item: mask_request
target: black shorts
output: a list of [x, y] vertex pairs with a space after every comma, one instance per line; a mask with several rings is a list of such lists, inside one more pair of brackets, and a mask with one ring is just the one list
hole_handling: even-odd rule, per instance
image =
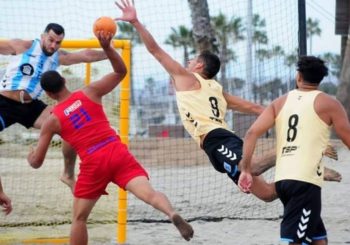
[[321, 217], [321, 189], [319, 186], [300, 181], [292, 180], [284, 180], [276, 182], [276, 191], [284, 207], [284, 212], [280, 230], [281, 240], [292, 243], [310, 244], [314, 241], [319, 240], [323, 240], [327, 238], [327, 233]]
[[208, 133], [204, 140], [203, 144], [203, 148], [210, 160], [214, 168], [221, 173], [225, 173], [237, 184], [239, 178], [240, 172], [238, 168], [238, 165], [242, 157], [243, 140], [236, 136], [233, 132], [220, 128], [218, 128]]
[[0, 131], [1, 131], [15, 123], [19, 123], [27, 128], [31, 128], [36, 120], [47, 106], [46, 104], [39, 100], [33, 100], [32, 102], [23, 104], [19, 102], [10, 99], [1, 95], [0, 96]]

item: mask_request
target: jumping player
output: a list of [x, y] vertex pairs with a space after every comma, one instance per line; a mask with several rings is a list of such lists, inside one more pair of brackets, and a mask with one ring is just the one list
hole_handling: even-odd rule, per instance
[[[176, 98], [179, 111], [184, 127], [198, 144], [205, 152], [209, 158], [213, 166], [217, 171], [225, 174], [236, 183], [237, 183], [240, 172], [238, 164], [241, 158], [243, 141], [230, 130], [225, 121], [226, 108], [246, 113], [259, 114], [263, 111], [263, 107], [245, 100], [236, 96], [231, 95], [222, 90], [222, 86], [214, 79], [220, 68], [220, 60], [216, 55], [205, 51], [193, 59], [188, 62], [188, 66], [184, 68], [159, 46], [148, 30], [144, 27], [137, 17], [136, 9], [128, 0], [124, 0], [120, 3], [116, 2], [116, 4], [122, 12], [122, 17], [116, 18], [116, 20], [126, 21], [130, 23], [135, 27], [149, 52], [155, 57], [171, 76], [172, 83], [176, 91]], [[264, 201], [271, 201], [277, 198], [273, 185], [267, 184], [262, 177], [258, 176], [255, 180], [254, 185], [251, 189], [252, 193]], [[273, 166], [275, 159], [275, 151], [256, 159], [255, 164], [260, 169], [267, 169], [260, 166]]]
[[106, 194], [105, 189], [109, 182], [113, 182], [120, 187], [133, 193], [136, 197], [166, 214], [176, 227], [185, 240], [189, 241], [193, 235], [193, 229], [180, 215], [176, 213], [166, 196], [162, 193], [155, 191], [148, 181], [148, 175], [144, 169], [131, 154], [111, 127], [103, 110], [101, 102], [103, 96], [113, 90], [125, 76], [126, 68], [121, 58], [111, 45], [111, 33], [98, 33], [99, 42], [111, 63], [114, 71], [86, 87], [75, 92], [70, 92], [65, 85], [65, 80], [57, 71], [49, 71], [44, 73], [41, 79], [41, 85], [49, 97], [59, 102], [53, 109], [51, 114], [42, 126], [39, 141], [35, 150], [29, 153], [27, 160], [33, 168], [38, 168], [42, 165], [51, 140], [54, 134], [58, 134], [74, 148], [82, 161], [74, 192], [73, 218], [70, 239], [70, 245], [83, 245], [88, 243], [87, 229], [86, 224], [89, 214], [101, 195]]

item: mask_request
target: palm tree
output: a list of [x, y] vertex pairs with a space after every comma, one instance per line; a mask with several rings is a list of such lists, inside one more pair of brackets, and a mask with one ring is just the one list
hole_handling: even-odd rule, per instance
[[152, 98], [154, 94], [155, 82], [154, 78], [150, 77], [146, 79], [145, 90], [149, 91], [150, 96], [152, 96]]
[[282, 86], [282, 82], [281, 79], [276, 77], [272, 80], [266, 83], [265, 85], [269, 95], [268, 97], [270, 101], [271, 101], [280, 96], [280, 90]]
[[289, 80], [287, 84], [287, 88], [288, 92], [290, 90], [292, 81], [293, 81], [292, 74], [294, 74], [294, 72], [293, 67], [294, 69], [298, 60], [298, 50], [296, 49], [291, 53], [286, 55], [284, 59], [284, 63], [289, 69]]
[[332, 95], [336, 95], [337, 90], [337, 86], [332, 82], [328, 81], [324, 82], [322, 82], [319, 87], [320, 90], [328, 94]]
[[[261, 75], [262, 70], [261, 67], [263, 63], [262, 62], [266, 56], [262, 55], [263, 56], [258, 57], [262, 53], [258, 54], [258, 50], [261, 50], [261, 45], [266, 45], [268, 42], [267, 32], [265, 31], [266, 23], [265, 19], [262, 19], [259, 14], [254, 14], [252, 20], [253, 30], [252, 41], [254, 52], [256, 57], [260, 58], [257, 59], [256, 72], [258, 74], [258, 78], [257, 81], [253, 80], [255, 84], [255, 85], [259, 86], [262, 78], [262, 73]], [[254, 97], [255, 103], [257, 98], [257, 93], [254, 93]], [[254, 77], [256, 78], [256, 74]]]
[[274, 45], [270, 51], [270, 54], [272, 58], [274, 58], [275, 75], [275, 79], [279, 78], [278, 77], [278, 63], [280, 62], [278, 62], [281, 57], [284, 56], [284, 51], [281, 46], [277, 45], [275, 47]]
[[193, 35], [196, 45], [196, 49], [200, 52], [206, 50], [215, 51], [215, 37], [213, 28], [210, 24], [210, 20], [209, 11], [207, 0], [200, 0], [202, 1], [194, 0], [188, 0], [189, 7], [191, 12], [191, 18], [193, 29]]
[[185, 26], [181, 25], [177, 28], [179, 29], [171, 28], [172, 32], [166, 40], [165, 43], [170, 45], [174, 47], [174, 48], [181, 47], [183, 48], [183, 52], [184, 52], [183, 56], [184, 60], [184, 67], [189, 59], [189, 54], [193, 54], [194, 52], [194, 45], [195, 47], [194, 39], [192, 35], [192, 31], [188, 29]]
[[328, 67], [330, 71], [331, 75], [332, 75], [338, 78], [340, 77], [341, 65], [341, 56], [338, 54], [336, 54], [328, 52], [324, 54], [320, 57], [328, 64]]
[[310, 49], [309, 50], [309, 54], [312, 54], [312, 37], [315, 35], [320, 36], [321, 34], [321, 30], [319, 26], [319, 20], [315, 19], [308, 18], [307, 21], [306, 25], [307, 33], [307, 38], [309, 38], [309, 45]]
[[236, 56], [234, 51], [228, 48], [229, 43], [234, 44], [244, 39], [243, 33], [244, 29], [241, 18], [239, 17], [232, 16], [230, 20], [223, 14], [219, 12], [219, 15], [212, 17], [212, 24], [215, 30], [215, 35], [218, 41], [219, 52], [219, 56], [221, 61], [221, 77], [220, 79], [223, 85], [225, 91], [229, 90], [229, 86], [228, 82], [226, 78], [226, 68], [227, 64], [231, 61], [236, 61]]
[[274, 81], [273, 79], [275, 85], [280, 87], [273, 87], [272, 97], [274, 98], [278, 97], [283, 90], [282, 85], [283, 87], [282, 82], [280, 78], [278, 73], [279, 69], [278, 65], [279, 65], [281, 57], [283, 57], [285, 53], [281, 46], [277, 45], [275, 46], [273, 46], [270, 52], [271, 56], [274, 60], [275, 76]]
[[267, 32], [263, 29], [266, 27], [266, 23], [265, 19], [261, 19], [260, 15], [259, 14], [255, 14], [254, 13], [252, 22], [254, 30], [253, 33], [253, 38], [252, 36], [253, 43], [260, 44], [267, 44], [268, 42]]
[[290, 68], [296, 65], [297, 61], [298, 61], [298, 57], [297, 50], [296, 50], [291, 53], [292, 54], [287, 54], [285, 57], [284, 64]]
[[[259, 49], [254, 52], [259, 63], [259, 65], [261, 64], [265, 64], [262, 61], [266, 60], [271, 58], [271, 54], [269, 50], [265, 49]], [[260, 84], [254, 84], [253, 88], [255, 88], [253, 91], [254, 97], [254, 101], [257, 102], [258, 94], [259, 96], [259, 103], [262, 104], [263, 104], [263, 100], [266, 96], [264, 94], [263, 90], [261, 89], [262, 85]], [[262, 67], [261, 72], [261, 77], [264, 77], [264, 67]]]
[[130, 23], [124, 22], [117, 22], [118, 26], [118, 30], [117, 38], [122, 39], [128, 39], [134, 44], [141, 44], [142, 42], [140, 37], [138, 33]]
[[[131, 50], [135, 46], [142, 43], [140, 37], [131, 24], [130, 24], [126, 22], [118, 22], [118, 31], [119, 29], [117, 36], [114, 38], [119, 39], [127, 39], [131, 41]], [[131, 72], [131, 78], [130, 76], [131, 82], [131, 105], [135, 105], [135, 91], [134, 87], [135, 85], [133, 79], [133, 72]], [[131, 64], [133, 64], [133, 57], [132, 53], [134, 52], [131, 52]]]

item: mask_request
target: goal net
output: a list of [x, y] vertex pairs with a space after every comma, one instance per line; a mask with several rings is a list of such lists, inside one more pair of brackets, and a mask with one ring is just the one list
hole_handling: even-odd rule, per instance
[[[274, 219], [279, 217], [282, 211], [279, 202], [265, 203], [250, 195], [242, 194], [226, 175], [216, 172], [203, 152], [184, 130], [177, 111], [175, 97], [169, 76], [156, 60], [148, 53], [133, 29], [122, 23], [118, 23], [117, 38], [131, 40], [131, 87], [129, 130], [129, 146], [131, 151], [147, 170], [154, 188], [165, 193], [179, 212], [188, 220], [214, 220], [223, 218], [242, 219]], [[217, 78], [228, 92], [248, 100], [265, 105], [294, 86], [294, 66], [298, 41], [298, 25], [297, 2], [293, 0], [279, 1], [254, 0], [250, 8], [247, 0], [220, 0], [208, 0], [208, 8], [215, 37], [217, 50], [223, 62]], [[36, 238], [54, 238], [68, 236], [71, 219], [72, 195], [68, 187], [58, 180], [63, 170], [60, 137], [54, 137], [43, 167], [39, 169], [31, 169], [26, 159], [30, 146], [36, 143], [40, 131], [26, 128], [14, 124], [0, 133], [0, 174], [5, 191], [13, 201], [13, 212], [6, 217], [0, 214], [0, 241], [15, 241]], [[0, 39], [18, 38], [27, 39], [39, 38], [47, 23], [55, 22], [64, 26], [66, 33], [65, 39], [93, 39], [92, 24], [99, 16], [117, 17], [120, 13], [112, 1], [102, 0], [97, 2], [90, 0], [75, 1], [65, 0], [60, 1], [44, 0], [28, 1], [0, 1]], [[192, 27], [191, 12], [188, 1], [156, 0], [134, 0], [139, 18], [163, 48], [173, 57], [182, 64], [195, 55], [194, 42], [191, 36]], [[90, 217], [88, 225], [117, 224], [118, 189], [111, 184], [108, 188], [109, 195], [100, 198]], [[128, 194], [128, 222], [162, 222], [168, 219], [163, 215]], [[67, 79], [70, 89], [78, 89], [84, 86], [86, 65], [61, 66], [59, 70]], [[106, 95], [103, 101], [109, 119], [115, 130], [119, 128], [119, 109], [120, 89]], [[242, 138], [256, 117], [234, 112], [228, 114], [226, 119], [232, 129]], [[92, 64], [91, 81], [96, 80], [111, 70], [109, 61], [102, 61]], [[261, 156], [274, 147], [273, 132], [260, 139], [256, 154]], [[8, 56], [0, 55], [0, 76], [4, 71], [9, 60]], [[266, 179], [272, 181], [273, 170], [264, 174]], [[48, 104], [54, 103], [44, 95], [41, 99]], [[115, 234], [114, 230], [110, 230], [107, 240], [112, 239]], [[99, 234], [89, 233], [90, 240]], [[76, 169], [78, 173], [78, 159]]]

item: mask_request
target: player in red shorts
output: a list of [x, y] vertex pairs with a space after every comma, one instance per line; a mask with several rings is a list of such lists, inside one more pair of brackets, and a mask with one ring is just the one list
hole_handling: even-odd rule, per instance
[[130, 153], [125, 145], [121, 142], [119, 137], [111, 127], [103, 110], [102, 96], [112, 91], [126, 75], [126, 68], [122, 60], [111, 44], [112, 35], [108, 33], [99, 33], [98, 38], [101, 45], [112, 65], [114, 71], [101, 79], [75, 92], [70, 92], [65, 85], [65, 80], [57, 71], [49, 71], [42, 74], [41, 85], [47, 95], [58, 102], [51, 114], [42, 126], [39, 141], [36, 149], [29, 153], [27, 158], [32, 168], [38, 168], [42, 165], [51, 140], [54, 134], [58, 134], [76, 150], [81, 160], [79, 173], [74, 192], [73, 218], [70, 239], [70, 245], [82, 245], [88, 243], [86, 222], [91, 211], [101, 195], [106, 194], [105, 188], [109, 182], [113, 182], [120, 187], [133, 193], [136, 197], [166, 214], [180, 232], [184, 239], [189, 240], [193, 237], [193, 229], [173, 208], [167, 197], [162, 193], [155, 191], [149, 182], [147, 173], [144, 169]]

